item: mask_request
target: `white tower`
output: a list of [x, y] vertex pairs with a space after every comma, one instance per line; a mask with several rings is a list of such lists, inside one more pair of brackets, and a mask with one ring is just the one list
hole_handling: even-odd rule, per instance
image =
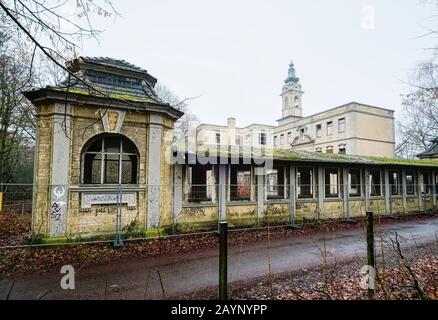
[[299, 82], [300, 79], [296, 76], [295, 71], [294, 64], [291, 62], [289, 66], [288, 76], [283, 87], [281, 96], [283, 101], [282, 116], [281, 122], [288, 122], [297, 120], [301, 118], [303, 113], [302, 106], [302, 97], [303, 93], [301, 85]]

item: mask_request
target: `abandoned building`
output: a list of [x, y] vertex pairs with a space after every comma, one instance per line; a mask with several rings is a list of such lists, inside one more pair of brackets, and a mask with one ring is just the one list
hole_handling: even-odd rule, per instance
[[236, 119], [229, 117], [227, 125], [200, 124], [197, 129], [197, 140], [199, 144], [210, 144], [261, 147], [271, 147], [288, 150], [300, 150], [312, 152], [356, 155], [394, 157], [395, 144], [394, 111], [384, 108], [367, 105], [362, 103], [352, 102], [309, 116], [303, 116], [303, 97], [304, 93], [300, 80], [296, 75], [294, 64], [290, 63], [287, 78], [284, 82], [281, 93], [282, 101], [281, 117], [277, 126], [254, 124], [242, 128], [236, 126]]
[[153, 90], [157, 80], [146, 71], [122, 60], [81, 57], [66, 64], [73, 75], [59, 85], [29, 91], [24, 95], [37, 106], [37, 134], [32, 232], [49, 238], [86, 236], [113, 233], [118, 223], [123, 227], [134, 225], [146, 235], [149, 231], [174, 226], [184, 230], [202, 230], [217, 224], [218, 220], [228, 220], [231, 226], [256, 226], [266, 222], [292, 224], [305, 220], [328, 219], [351, 219], [363, 216], [368, 209], [378, 214], [406, 214], [436, 208], [438, 188], [438, 161], [408, 161], [390, 158], [344, 155], [275, 149], [249, 150], [242, 147], [232, 148], [228, 146], [217, 149], [210, 147], [193, 151], [173, 146], [169, 135], [182, 112], [160, 101]]

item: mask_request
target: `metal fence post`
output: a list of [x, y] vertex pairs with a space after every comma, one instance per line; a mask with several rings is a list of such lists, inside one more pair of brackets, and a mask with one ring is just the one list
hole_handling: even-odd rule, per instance
[[227, 300], [228, 296], [227, 267], [228, 266], [227, 259], [228, 254], [227, 245], [227, 241], [228, 223], [225, 221], [221, 221], [219, 224], [219, 300]]
[[298, 227], [295, 221], [296, 219], [296, 197], [295, 186], [294, 184], [290, 184], [290, 215], [291, 225], [293, 228], [297, 228]]
[[117, 191], [116, 218], [116, 237], [114, 241], [114, 247], [122, 247], [123, 245], [123, 241], [121, 237], [121, 225], [122, 205], [122, 193], [121, 186], [120, 183], [117, 187]]
[[[366, 215], [367, 238], [367, 258], [368, 266], [374, 268], [371, 270], [374, 270], [375, 266], [375, 259], [374, 240], [373, 219], [373, 212], [367, 212]], [[368, 294], [370, 298], [374, 296], [374, 289], [370, 287], [368, 287]]]

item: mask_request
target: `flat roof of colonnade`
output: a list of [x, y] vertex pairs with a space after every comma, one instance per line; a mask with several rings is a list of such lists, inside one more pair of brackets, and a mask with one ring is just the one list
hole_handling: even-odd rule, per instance
[[346, 165], [390, 166], [415, 167], [438, 169], [438, 161], [430, 160], [415, 160], [395, 158], [370, 156], [332, 154], [311, 152], [299, 150], [285, 150], [265, 148], [250, 148], [230, 146], [199, 146], [194, 150], [186, 149], [179, 146], [174, 149], [179, 155], [184, 154], [186, 162], [190, 156], [198, 158], [202, 157], [217, 158], [224, 158], [266, 160], [272, 160], [288, 162], [305, 163], [333, 164]]

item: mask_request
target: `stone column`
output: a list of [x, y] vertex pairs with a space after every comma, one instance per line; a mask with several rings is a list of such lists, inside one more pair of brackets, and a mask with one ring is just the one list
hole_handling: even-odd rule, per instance
[[296, 210], [296, 193], [297, 195], [296, 188], [296, 171], [295, 166], [291, 165], [290, 168], [290, 208], [291, 224], [295, 226]]
[[227, 174], [228, 166], [225, 164], [220, 164], [219, 167], [219, 185], [218, 189], [219, 191], [218, 204], [219, 208], [218, 213], [219, 220], [222, 221], [226, 220], [227, 216], [226, 214], [227, 192], [226, 193], [227, 187]]
[[50, 228], [49, 233], [51, 237], [65, 236], [67, 231], [68, 197], [69, 172], [71, 148], [71, 105], [55, 104], [54, 108], [52, 140], [51, 184], [51, 201], [49, 210], [50, 218]]
[[174, 223], [180, 223], [180, 215], [182, 210], [183, 196], [183, 174], [182, 165], [180, 164], [175, 164], [174, 166], [173, 197], [173, 207]]
[[158, 226], [160, 215], [160, 188], [161, 148], [163, 127], [162, 126], [162, 116], [155, 114], [151, 114], [150, 117], [149, 133], [148, 168], [148, 184], [147, 188], [148, 192], [148, 202], [147, 206], [148, 210], [147, 215], [147, 228], [157, 228]]
[[389, 178], [389, 171], [386, 167], [384, 170], [384, 177], [385, 195], [385, 202], [386, 214], [392, 215], [391, 204], [391, 188]]
[[348, 168], [344, 168], [342, 169], [343, 177], [343, 201], [344, 215], [347, 220], [350, 218], [349, 196], [349, 172]]
[[403, 210], [405, 214], [407, 211], [407, 193], [406, 176], [406, 172], [403, 168], [402, 171], [402, 188], [403, 206]]
[[319, 219], [323, 218], [324, 212], [324, 195], [325, 189], [324, 168], [322, 167], [318, 167], [318, 197]]

